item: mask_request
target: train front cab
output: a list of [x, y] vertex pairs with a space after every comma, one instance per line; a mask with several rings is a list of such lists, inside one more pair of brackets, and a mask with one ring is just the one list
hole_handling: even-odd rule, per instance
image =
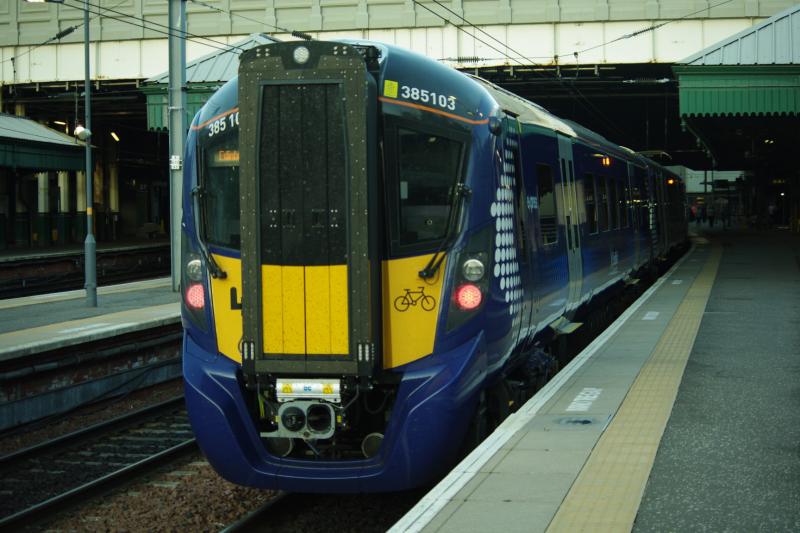
[[[455, 458], [486, 369], [486, 348], [482, 334], [452, 335], [445, 344], [436, 339], [437, 329], [458, 329], [461, 324], [445, 323], [476, 310], [458, 305], [453, 292], [466, 281], [463, 274], [452, 275], [451, 254], [460, 264], [479, 257], [488, 263], [482, 242], [489, 239], [487, 231], [455, 239], [468, 198], [460, 188], [467, 172], [473, 124], [464, 121], [456, 131], [442, 125], [443, 114], [423, 112], [399, 102], [383, 101], [394, 110], [379, 130], [377, 116], [376, 58], [369, 49], [334, 43], [309, 42], [300, 47], [287, 43], [260, 48], [242, 55], [239, 80], [239, 140], [241, 204], [241, 278], [236, 274], [237, 253], [213, 255], [227, 272], [226, 277], [210, 279], [216, 349], [209, 351], [203, 332], [189, 328], [185, 341], [185, 371], [190, 418], [204, 452], [217, 471], [233, 482], [257, 487], [326, 492], [386, 491], [419, 485], [441, 472]], [[377, 138], [391, 136], [383, 145], [388, 192], [381, 187]], [[383, 100], [397, 95], [389, 83], [381, 88]], [[384, 197], [391, 207], [384, 216]], [[465, 301], [477, 296], [468, 290]]]

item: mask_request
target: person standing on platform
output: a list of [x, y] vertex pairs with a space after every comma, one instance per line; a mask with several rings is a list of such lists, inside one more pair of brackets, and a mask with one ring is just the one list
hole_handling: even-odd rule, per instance
[[714, 227], [715, 211], [715, 207], [713, 203], [709, 203], [709, 204], [706, 208], [706, 216], [708, 220], [709, 224], [709, 227]]

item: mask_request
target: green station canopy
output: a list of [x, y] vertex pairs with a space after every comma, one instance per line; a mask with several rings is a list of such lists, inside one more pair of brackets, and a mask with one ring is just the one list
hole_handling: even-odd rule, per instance
[[69, 136], [27, 118], [6, 114], [0, 114], [0, 167], [22, 169], [33, 171], [64, 170], [82, 170], [85, 166], [84, 144]]
[[[186, 101], [187, 123], [191, 122], [192, 118], [214, 92], [225, 83], [237, 75], [239, 63], [239, 55], [244, 51], [260, 45], [271, 43], [275, 40], [263, 34], [252, 34], [245, 40], [232, 44], [229, 49], [210, 54], [188, 63], [186, 69], [186, 82], [187, 86]], [[169, 71], [146, 80], [141, 89], [147, 97], [147, 122], [149, 130], [168, 130], [169, 123], [168, 104]]]
[[797, 118], [800, 113], [800, 3], [756, 25], [711, 46], [683, 60], [673, 67], [679, 82], [679, 96], [680, 114], [683, 125], [692, 132], [719, 168], [744, 169], [779, 163], [788, 148], [798, 142]]
[[800, 3], [753, 27], [749, 28], [681, 61], [673, 68], [679, 79], [680, 87], [680, 113], [682, 117], [703, 116], [794, 116], [800, 112]]

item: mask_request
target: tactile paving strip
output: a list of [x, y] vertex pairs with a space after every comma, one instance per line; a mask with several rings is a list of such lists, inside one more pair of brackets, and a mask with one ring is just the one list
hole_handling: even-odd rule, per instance
[[606, 531], [620, 532], [631, 530], [661, 439], [672, 409], [687, 361], [691, 352], [716, 275], [722, 254], [720, 246], [714, 246], [700, 274], [695, 280], [647, 362], [634, 383], [620, 409], [599, 441], [549, 526], [547, 532]]

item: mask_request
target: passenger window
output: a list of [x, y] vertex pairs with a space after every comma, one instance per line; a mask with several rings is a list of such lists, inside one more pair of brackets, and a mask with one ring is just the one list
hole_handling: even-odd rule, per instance
[[619, 216], [618, 191], [618, 182], [613, 178], [611, 178], [608, 183], [609, 195], [610, 219], [610, 229], [619, 229]]
[[638, 223], [639, 227], [644, 227], [644, 221], [642, 216], [643, 208], [641, 198], [641, 192], [638, 186], [634, 183], [631, 189], [631, 205], [633, 212], [634, 219], [635, 223]]
[[440, 136], [398, 128], [399, 173], [396, 193], [398, 214], [399, 231], [398, 240], [400, 245], [429, 241], [444, 238], [452, 202], [452, 194], [458, 177], [460, 164], [462, 157], [462, 143]]
[[549, 165], [543, 164], [537, 164], [539, 216], [539, 221], [542, 241], [545, 245], [557, 242], [558, 229], [555, 192], [552, 169]]
[[608, 203], [608, 197], [606, 183], [606, 178], [603, 176], [597, 176], [597, 185], [598, 213], [599, 231], [608, 231], [609, 228], [608, 223], [609, 210]]
[[590, 234], [594, 234], [598, 233], [598, 225], [596, 203], [595, 180], [593, 174], [586, 174], [584, 180], [584, 188], [588, 233]]

